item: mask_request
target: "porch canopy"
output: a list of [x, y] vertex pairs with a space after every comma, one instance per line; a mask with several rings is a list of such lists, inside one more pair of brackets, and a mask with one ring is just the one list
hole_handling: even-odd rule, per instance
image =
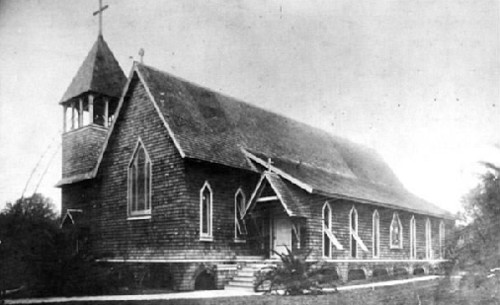
[[[286, 213], [289, 217], [309, 218], [311, 215], [308, 208], [307, 199], [308, 194], [290, 183], [282, 180], [280, 176], [275, 173], [266, 170], [262, 175], [249, 201], [246, 209], [245, 216], [251, 214], [257, 203], [260, 202], [272, 200], [276, 200], [280, 202]], [[267, 185], [272, 189], [276, 196], [269, 197], [261, 197], [263, 190]]]

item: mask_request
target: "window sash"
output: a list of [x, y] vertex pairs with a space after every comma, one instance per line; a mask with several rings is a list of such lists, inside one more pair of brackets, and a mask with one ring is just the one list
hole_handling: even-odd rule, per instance
[[432, 232], [431, 223], [429, 219], [428, 220], [427, 218], [425, 227], [426, 241], [426, 258], [428, 259], [432, 259], [432, 253], [433, 255], [432, 246]]
[[212, 222], [213, 202], [212, 191], [207, 181], [202, 188], [200, 192], [200, 238], [211, 241], [212, 239]]
[[373, 215], [373, 242], [373, 257], [378, 258], [380, 254], [380, 227], [380, 218], [378, 212], [379, 211], [375, 211]]
[[412, 218], [410, 221], [410, 258], [415, 259], [417, 256], [417, 251], [416, 242], [417, 244], [416, 235], [416, 222], [415, 218]]
[[444, 256], [445, 248], [444, 250], [445, 244], [445, 226], [444, 222], [442, 222], [440, 223], [439, 232], [439, 242], [440, 258], [444, 258]]
[[357, 249], [359, 241], [362, 240], [357, 235], [358, 221], [358, 217], [357, 210], [353, 207], [351, 210], [349, 217], [350, 242], [350, 251], [351, 257], [356, 258], [357, 258], [358, 254], [358, 249]]
[[399, 216], [396, 212], [395, 214], [394, 212], [390, 227], [390, 247], [394, 249], [402, 249], [403, 245], [403, 230]]
[[332, 245], [336, 246], [337, 250], [339, 248], [335, 245], [334, 240], [340, 245], [336, 239], [331, 233], [331, 229], [332, 225], [331, 224], [332, 220], [331, 209], [328, 203], [324, 203], [326, 204], [323, 207], [322, 213], [322, 217], [323, 237], [322, 235], [323, 243], [323, 256], [326, 257], [331, 257], [332, 255]]
[[129, 178], [128, 191], [129, 195], [128, 208], [130, 216], [137, 216], [146, 215], [151, 213], [151, 163], [143, 145], [140, 141], [129, 166]]
[[245, 213], [245, 201], [244, 197], [240, 191], [238, 191], [235, 201], [235, 228], [236, 226], [235, 235], [235, 239], [239, 240], [244, 239], [244, 238], [247, 233], [246, 226], [243, 218]]
[[202, 196], [202, 233], [208, 235], [209, 235], [210, 229], [209, 231], [210, 215], [210, 201], [208, 192], [204, 192]]

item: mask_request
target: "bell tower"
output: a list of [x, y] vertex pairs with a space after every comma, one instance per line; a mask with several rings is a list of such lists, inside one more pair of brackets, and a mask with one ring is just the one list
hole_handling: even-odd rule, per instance
[[64, 94], [60, 102], [63, 109], [63, 130], [62, 139], [63, 153], [62, 180], [57, 184], [61, 186], [76, 183], [90, 178], [111, 123], [114, 117], [122, 91], [126, 83], [126, 77], [102, 35], [102, 15], [107, 6], [103, 6], [101, 0], [99, 0], [99, 8], [94, 14], [99, 16], [99, 30], [97, 39]]
[[114, 116], [122, 90], [127, 82], [124, 74], [102, 35], [99, 36], [63, 96], [60, 102], [63, 109], [63, 180], [74, 177], [78, 180], [93, 169], [102, 145]]

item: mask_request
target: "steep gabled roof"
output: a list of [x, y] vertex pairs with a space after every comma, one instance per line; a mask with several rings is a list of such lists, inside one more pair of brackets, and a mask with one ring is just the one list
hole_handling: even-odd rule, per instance
[[137, 68], [183, 151], [187, 157], [233, 166], [248, 168], [248, 164], [241, 149], [257, 152], [270, 158], [283, 158], [319, 168], [331, 173], [354, 179], [358, 179], [402, 189], [401, 183], [379, 155], [373, 150], [332, 135], [324, 131], [257, 107], [206, 89], [150, 67], [138, 64]]
[[126, 83], [126, 77], [123, 72], [113, 54], [105, 41], [100, 34], [97, 40], [94, 44], [62, 98], [60, 103], [63, 103], [86, 92], [92, 92], [105, 95], [109, 97], [113, 97], [120, 98], [122, 90]]
[[[409, 193], [402, 185], [393, 172], [375, 151], [310, 126], [212, 91], [153, 68], [135, 62], [133, 72], [138, 74], [182, 157], [195, 159], [255, 171], [255, 167], [249, 163], [249, 155], [255, 156], [251, 161], [272, 159], [274, 170], [280, 172], [286, 183], [273, 176], [269, 178], [278, 187], [284, 192], [292, 192], [284, 189], [288, 182], [302, 188], [307, 193], [315, 193], [338, 198], [344, 198], [445, 217], [450, 217], [449, 213]], [[99, 163], [94, 171], [94, 177], [97, 173]]]

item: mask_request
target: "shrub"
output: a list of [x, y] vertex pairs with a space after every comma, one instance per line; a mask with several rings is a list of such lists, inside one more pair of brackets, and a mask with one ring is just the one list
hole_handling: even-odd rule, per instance
[[60, 229], [60, 220], [56, 216], [51, 200], [39, 194], [35, 194], [31, 197], [18, 199], [14, 204], [8, 203], [5, 209], [0, 212], [0, 293], [11, 292], [9, 296], [22, 296], [27, 297], [65, 295], [100, 294], [111, 292], [117, 286], [111, 275], [112, 270], [96, 262], [96, 257], [89, 255], [82, 246], [77, 252], [75, 245], [78, 235], [75, 230], [66, 231]]

